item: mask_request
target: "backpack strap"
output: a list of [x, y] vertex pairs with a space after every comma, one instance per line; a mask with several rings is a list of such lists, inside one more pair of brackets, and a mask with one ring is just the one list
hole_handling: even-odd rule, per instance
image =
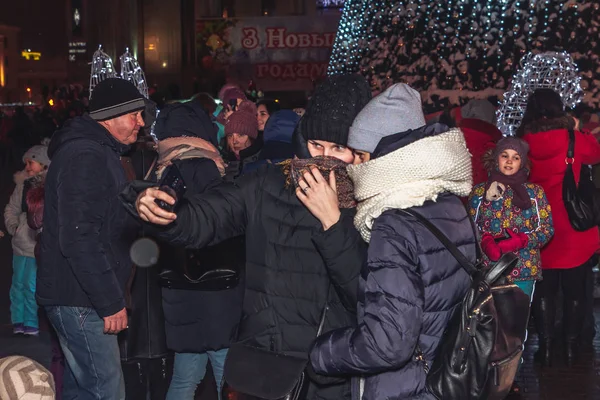
[[[456, 259], [462, 267], [466, 270], [468, 274], [472, 276], [479, 271], [450, 240], [447, 236], [443, 234], [440, 230], [427, 219], [415, 211], [410, 209], [404, 209], [399, 211], [401, 211], [414, 217], [434, 235], [447, 249]], [[507, 269], [515, 266], [518, 261], [518, 258], [514, 253], [510, 252], [502, 255], [500, 259], [494, 264], [490, 268], [485, 274], [484, 280], [490, 285], [500, 277]], [[480, 246], [476, 243], [478, 250]], [[477, 235], [476, 238], [477, 243]]]
[[449, 238], [445, 235], [433, 224], [427, 219], [420, 214], [411, 209], [402, 209], [399, 211], [414, 217], [438, 239], [447, 249], [465, 270], [471, 276], [475, 274], [478, 270], [471, 261], [469, 261], [459, 249], [451, 242]]

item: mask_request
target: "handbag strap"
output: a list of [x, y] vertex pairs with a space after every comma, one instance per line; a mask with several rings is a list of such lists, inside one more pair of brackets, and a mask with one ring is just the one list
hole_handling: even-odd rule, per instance
[[568, 161], [569, 159], [574, 160], [575, 140], [575, 134], [573, 129], [569, 129], [568, 131], [569, 137], [569, 142], [567, 154], [567, 164], [569, 164]]
[[403, 209], [399, 211], [414, 217], [432, 233], [447, 249], [465, 270], [471, 276], [475, 274], [478, 270], [450, 240], [447, 236], [442, 233], [438, 228], [427, 219], [420, 214], [410, 209]]

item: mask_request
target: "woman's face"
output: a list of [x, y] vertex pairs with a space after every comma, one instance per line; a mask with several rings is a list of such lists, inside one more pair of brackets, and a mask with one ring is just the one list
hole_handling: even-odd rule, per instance
[[227, 143], [229, 150], [236, 154], [237, 157], [241, 151], [251, 146], [251, 141], [248, 135], [236, 133], [232, 134], [227, 136]]
[[308, 140], [308, 149], [312, 157], [321, 156], [328, 156], [336, 158], [348, 164], [353, 163], [354, 161], [354, 153], [348, 147], [331, 142], [319, 140]]
[[519, 171], [521, 167], [521, 158], [519, 154], [514, 150], [510, 149], [505, 149], [500, 155], [498, 161], [499, 171], [503, 174], [507, 176], [513, 175]]
[[265, 126], [270, 116], [270, 115], [266, 107], [266, 106], [262, 104], [258, 106], [257, 111], [258, 130], [260, 131], [264, 131]]
[[353, 163], [354, 165], [361, 164], [370, 160], [370, 153], [362, 151], [356, 150], [353, 151], [354, 157]]

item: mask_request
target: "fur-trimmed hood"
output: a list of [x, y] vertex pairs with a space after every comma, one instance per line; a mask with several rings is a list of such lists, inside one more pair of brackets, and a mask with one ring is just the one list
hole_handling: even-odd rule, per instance
[[43, 186], [47, 174], [47, 170], [42, 171], [41, 173], [32, 177], [29, 177], [25, 170], [16, 172], [13, 176], [13, 179], [16, 185], [22, 185], [26, 181], [30, 181], [31, 187], [36, 187]]

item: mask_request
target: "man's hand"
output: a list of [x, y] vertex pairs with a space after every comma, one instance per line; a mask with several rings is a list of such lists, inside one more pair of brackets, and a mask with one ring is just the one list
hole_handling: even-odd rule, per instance
[[329, 181], [328, 183], [317, 168], [312, 168], [311, 170], [304, 173], [303, 178], [299, 180], [296, 194], [299, 199], [322, 224], [324, 230], [327, 230], [339, 221], [341, 214], [337, 194], [335, 175], [333, 171], [330, 172]]
[[157, 205], [155, 201], [157, 199], [162, 200], [171, 205], [175, 204], [175, 199], [164, 192], [156, 188], [149, 188], [142, 192], [138, 197], [136, 201], [136, 209], [141, 219], [158, 225], [167, 225], [173, 222], [177, 218], [176, 214], [164, 210]]
[[118, 334], [119, 332], [128, 328], [128, 320], [127, 313], [124, 307], [122, 310], [113, 315], [104, 318], [104, 334]]

